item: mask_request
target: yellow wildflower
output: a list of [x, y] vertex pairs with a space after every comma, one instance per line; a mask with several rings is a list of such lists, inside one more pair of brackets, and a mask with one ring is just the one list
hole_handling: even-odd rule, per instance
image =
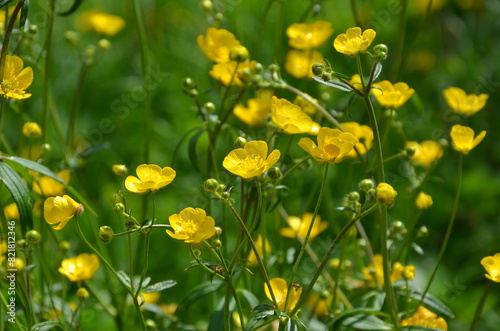
[[351, 77], [350, 81], [351, 85], [353, 85], [357, 90], [362, 91], [363, 89], [360, 75], [359, 74], [355, 74]]
[[31, 85], [33, 79], [33, 71], [31, 67], [27, 67], [23, 69], [24, 64], [21, 58], [14, 56], [6, 55], [4, 71], [2, 81], [0, 84], [0, 95], [2, 95], [6, 98], [17, 99], [25, 99], [31, 96], [31, 94], [24, 91]]
[[415, 201], [415, 203], [418, 209], [427, 209], [431, 207], [433, 203], [433, 200], [431, 196], [423, 192], [420, 192], [417, 197]]
[[379, 203], [384, 205], [387, 206], [391, 206], [394, 204], [394, 200], [397, 195], [397, 191], [395, 191], [393, 187], [387, 183], [380, 183], [377, 185], [376, 192], [376, 197]]
[[471, 116], [473, 115], [484, 107], [488, 98], [488, 94], [479, 94], [481, 95], [471, 94], [467, 95], [465, 91], [459, 88], [455, 87], [450, 87], [444, 90], [443, 94], [449, 107], [455, 112], [467, 116]]
[[311, 49], [316, 48], [320, 46], [327, 41], [329, 37], [333, 34], [333, 30], [331, 22], [323, 21], [319, 20], [314, 22], [308, 23], [296, 23], [291, 25], [287, 28], [286, 33], [289, 38], [289, 45], [294, 48], [299, 49]]
[[[272, 249], [271, 245], [267, 239], [266, 238], [264, 243], [263, 238], [261, 234], [260, 233], [255, 241], [255, 245], [258, 253], [261, 258], [264, 254], [264, 248], [267, 255], [270, 253]], [[258, 261], [254, 251], [255, 250], [251, 249], [247, 258], [247, 265], [250, 266], [254, 266], [258, 265]]]
[[[304, 239], [311, 224], [314, 213], [304, 213], [301, 218], [294, 216], [289, 216], [287, 220], [289, 227], [280, 229], [280, 234], [285, 237], [290, 238], [299, 238]], [[312, 227], [309, 239], [313, 239], [326, 229], [328, 226], [328, 222], [321, 220], [321, 215], [316, 215], [313, 227]]]
[[70, 258], [62, 260], [61, 267], [57, 270], [62, 274], [69, 278], [69, 280], [74, 282], [78, 282], [91, 279], [100, 266], [100, 262], [96, 254], [82, 253], [75, 257]]
[[[358, 139], [358, 143], [355, 146], [358, 151], [361, 155], [365, 154], [373, 145], [374, 137], [371, 127], [365, 125], [361, 125], [356, 122], [347, 122], [343, 123], [340, 123], [345, 132], [351, 133], [354, 137]], [[353, 148], [346, 156], [354, 158], [358, 156], [356, 152]]]
[[61, 196], [51, 197], [45, 200], [44, 205], [44, 217], [48, 224], [59, 224], [53, 227], [54, 229], [59, 230], [65, 227], [67, 223], [74, 215], [79, 214], [83, 212], [83, 206], [75, 201], [68, 195]]
[[469, 127], [458, 125], [454, 125], [451, 130], [450, 135], [452, 140], [452, 144], [455, 150], [462, 153], [467, 154], [481, 142], [484, 138], [486, 134], [486, 131], [482, 131], [474, 138], [475, 132]]
[[415, 266], [411, 265], [406, 265], [401, 272], [401, 276], [405, 279], [408, 280], [412, 280], [415, 278], [416, 274], [416, 270]]
[[20, 217], [18, 208], [16, 204], [17, 203], [10, 203], [10, 204], [4, 207], [4, 213], [7, 220], [18, 220]]
[[177, 309], [178, 305], [174, 303], [169, 303], [171, 304], [160, 304], [159, 306], [165, 315], [170, 317], [174, 316], [175, 313]]
[[252, 69], [256, 66], [256, 61], [250, 61], [249, 60], [239, 63], [235, 61], [223, 62], [215, 64], [213, 66], [209, 73], [213, 78], [220, 82], [223, 86], [234, 85], [243, 85], [243, 82], [240, 77], [241, 72], [246, 69]]
[[123, 29], [125, 25], [125, 21], [122, 17], [114, 15], [109, 14], [97, 9], [91, 9], [79, 15], [76, 20], [76, 24], [80, 30], [84, 31], [84, 32], [92, 30], [100, 34], [104, 34], [110, 36], [115, 35]]
[[[293, 102], [293, 103], [301, 108], [305, 113], [309, 115], [313, 115], [316, 113], [317, 109], [314, 105], [310, 103], [300, 95], [297, 95]], [[316, 103], [318, 103], [318, 100], [314, 98], [307, 94], [305, 94], [309, 97]]]
[[5, 255], [8, 249], [7, 242], [0, 239], [0, 263], [2, 263], [5, 259], [6, 256]]
[[[156, 304], [158, 301], [161, 295], [161, 292], [155, 292], [147, 293], [141, 292], [139, 297], [137, 298], [139, 303], [139, 305], [150, 304]], [[142, 299], [141, 297], [142, 295]]]
[[[45, 196], [54, 196], [63, 195], [65, 191], [65, 185], [48, 176], [42, 176], [33, 182], [33, 191], [40, 195]], [[69, 183], [71, 175], [70, 171], [66, 169], [59, 172], [56, 175], [66, 183]]]
[[175, 239], [182, 240], [186, 243], [191, 244], [199, 243], [206, 239], [210, 238], [215, 235], [215, 221], [211, 216], [207, 216], [205, 210], [198, 208], [189, 207], [184, 209], [178, 214], [174, 214], [169, 217], [169, 221], [171, 226], [174, 231], [166, 230], [167, 234]]
[[299, 79], [304, 78], [310, 78], [314, 76], [312, 71], [312, 67], [314, 63], [319, 62], [324, 63], [322, 54], [320, 52], [313, 50], [289, 50], [286, 56], [285, 63], [285, 69], [288, 73], [294, 77]]
[[413, 141], [409, 141], [405, 143], [406, 147], [414, 147], [414, 153], [410, 157], [411, 161], [417, 165], [428, 167], [434, 162], [442, 157], [443, 153], [442, 147], [438, 142], [431, 140], [427, 140], [420, 143]]
[[218, 29], [210, 26], [207, 30], [206, 35], [199, 35], [197, 38], [197, 43], [200, 48], [207, 57], [211, 60], [218, 63], [230, 61], [230, 53], [231, 49], [235, 46], [239, 46], [240, 42], [236, 38], [234, 34], [224, 29]]
[[305, 114], [299, 106], [293, 104], [285, 99], [279, 99], [273, 95], [272, 102], [272, 121], [282, 130], [286, 133], [291, 134], [307, 133], [316, 134], [319, 130], [319, 124], [312, 121], [312, 119], [306, 114]]
[[134, 176], [128, 176], [125, 181], [125, 186], [130, 192], [142, 194], [151, 191], [156, 191], [163, 187], [168, 185], [174, 180], [176, 173], [172, 168], [168, 167], [161, 168], [157, 165], [153, 164], [142, 164], [137, 167], [136, 171], [138, 178]]
[[372, 91], [380, 105], [386, 108], [396, 109], [401, 107], [413, 94], [414, 90], [407, 85], [406, 83], [402, 82], [395, 83], [394, 86], [390, 81], [385, 80], [372, 85], [379, 88], [373, 88]]
[[[375, 287], [377, 283], [381, 286], [385, 285], [384, 284], [383, 259], [381, 254], [376, 254], [373, 258], [373, 264], [371, 264], [367, 267], [362, 268], [362, 272], [365, 278], [368, 282], [370, 286]], [[395, 262], [392, 266], [390, 278], [391, 283], [395, 282], [403, 278], [402, 273], [405, 268], [401, 263]]]
[[22, 131], [23, 135], [29, 138], [31, 138], [33, 139], [41, 137], [42, 133], [42, 131], [39, 125], [35, 122], [26, 122], [23, 126]]
[[250, 141], [245, 144], [243, 148], [239, 148], [232, 151], [226, 156], [223, 162], [223, 167], [230, 172], [245, 179], [249, 179], [261, 175], [272, 167], [280, 158], [280, 151], [275, 148], [268, 157], [268, 144], [264, 141]]
[[[270, 282], [271, 287], [276, 299], [279, 310], [284, 311], [285, 307], [288, 290], [288, 286], [285, 280], [281, 278], [272, 278]], [[295, 307], [299, 300], [302, 292], [302, 288], [297, 284], [292, 284], [288, 307], [288, 313], [292, 311]], [[270, 291], [267, 285], [268, 284], [264, 284], [264, 288], [266, 296], [272, 301], [272, 297]]]
[[260, 126], [264, 124], [266, 118], [271, 112], [271, 101], [272, 91], [265, 90], [267, 91], [261, 91], [256, 98], [248, 99], [248, 108], [240, 104], [236, 105], [234, 109], [234, 115], [249, 126]]
[[360, 27], [354, 27], [347, 30], [345, 34], [338, 35], [334, 42], [334, 46], [337, 51], [344, 54], [351, 56], [355, 56], [360, 52], [365, 52], [371, 44], [376, 36], [376, 32], [371, 29], [366, 29], [363, 33]]
[[488, 256], [482, 259], [481, 262], [487, 273], [485, 275], [487, 278], [495, 282], [500, 282], [500, 253], [498, 253], [493, 256]]
[[449, 330], [446, 322], [443, 318], [439, 317], [434, 313], [422, 306], [419, 306], [415, 312], [412, 316], [401, 321], [401, 326], [420, 326], [438, 329], [443, 330]]
[[322, 127], [319, 131], [317, 138], [318, 146], [309, 138], [303, 138], [299, 141], [298, 145], [307, 152], [319, 163], [327, 162], [330, 163], [339, 163], [344, 159], [358, 142], [358, 140], [350, 133], [341, 131], [337, 129], [333, 129]]

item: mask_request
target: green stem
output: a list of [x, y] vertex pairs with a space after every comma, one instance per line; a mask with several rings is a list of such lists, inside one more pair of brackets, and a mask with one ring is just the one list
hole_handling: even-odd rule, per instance
[[351, 8], [352, 10], [355, 23], [355, 25], [359, 27], [362, 25], [361, 22], [357, 9], [356, 1], [354, 0], [350, 0]]
[[43, 81], [43, 89], [42, 93], [43, 98], [42, 105], [42, 141], [43, 143], [47, 142], [48, 117], [48, 113], [50, 74], [52, 54], [52, 41], [53, 29], [55, 6], [55, 0], [49, 0], [49, 6], [47, 14], [47, 23], [46, 36], [44, 44], [45, 59]]
[[149, 54], [144, 25], [138, 1], [136, 0], [131, 0], [133, 9], [135, 23], [137, 30], [140, 45], [139, 46], [141, 57], [141, 61], [144, 89], [144, 129], [143, 133], [144, 137], [144, 162], [149, 163], [150, 136], [151, 126], [151, 102], [149, 84], [149, 76], [147, 71], [150, 66]]
[[147, 228], [144, 232], [146, 239], [144, 250], [144, 264], [139, 283], [137, 286], [136, 296], [138, 296], [139, 295], [142, 288], [142, 285], [146, 276], [149, 265], [149, 251], [150, 245], [151, 233], [154, 223], [156, 220], [156, 196], [155, 191], [152, 191], [152, 205], [153, 203], [152, 210], [152, 221], [151, 226]]
[[469, 331], [473, 331], [475, 330], [479, 320], [481, 316], [482, 311], [486, 302], [486, 300], [493, 283], [492, 281], [488, 281], [488, 282], [477, 306], [471, 326], [469, 330]]
[[390, 73], [391, 81], [395, 81], [399, 72], [401, 68], [402, 62], [402, 57], [405, 38], [407, 15], [408, 0], [402, 0], [401, 5], [402, 9], [401, 10], [398, 31], [398, 35], [397, 40], [395, 44], [396, 50], [395, 48], [391, 71]]
[[88, 66], [83, 62], [78, 78], [77, 83], [73, 100], [69, 122], [68, 129], [67, 140], [67, 144], [70, 149], [75, 149], [75, 137], [76, 121], [78, 117], [80, 108], [81, 98], [83, 90], [83, 84], [85, 80]]
[[445, 237], [440, 250], [436, 264], [426, 287], [424, 291], [417, 307], [421, 305], [424, 300], [426, 295], [429, 290], [432, 283], [437, 273], [437, 271], [444, 255], [451, 233], [456, 216], [458, 208], [460, 197], [461, 187], [462, 181], [463, 159], [463, 155], [464, 154], [460, 153], [458, 168], [458, 175], [457, 188], [453, 208], [448, 225], [446, 232]]

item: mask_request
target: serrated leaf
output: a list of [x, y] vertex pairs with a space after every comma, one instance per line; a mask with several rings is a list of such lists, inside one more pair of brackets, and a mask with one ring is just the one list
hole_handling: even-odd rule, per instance
[[142, 289], [142, 292], [145, 293], [149, 293], [162, 291], [166, 289], [170, 288], [176, 285], [177, 283], [176, 281], [172, 280], [168, 280], [160, 282], [148, 286]]
[[71, 7], [67, 10], [63, 12], [58, 13], [58, 15], [63, 16], [67, 16], [71, 14], [77, 10], [83, 1], [84, 0], [75, 0]]
[[11, 0], [0, 0], [0, 8], [2, 8], [9, 3], [13, 1]]
[[331, 80], [329, 81], [325, 81], [323, 80], [319, 77], [313, 77], [313, 79], [320, 83], [324, 84], [324, 85], [332, 87], [339, 90], [347, 92], [351, 92], [353, 91], [352, 88], [345, 84], [340, 82]]
[[28, 0], [24, 0], [23, 7], [22, 5], [20, 16], [20, 30], [23, 30], [26, 24], [26, 23], [28, 16], [29, 5], [30, 1]]
[[381, 63], [379, 62], [375, 64], [375, 69], [372, 81], [375, 81], [379, 76], [382, 71], [382, 67], [383, 68]]
[[197, 142], [199, 138], [204, 131], [200, 130], [189, 140], [188, 147], [188, 156], [190, 161], [192, 165], [196, 171], [200, 171], [198, 163], [198, 159], [196, 151], [196, 148]]
[[8, 164], [4, 162], [0, 162], [0, 178], [5, 184], [18, 208], [20, 219], [21, 228], [23, 233], [26, 233], [28, 228], [33, 229], [32, 203], [29, 190], [25, 183], [22, 179]]
[[218, 290], [224, 285], [220, 282], [215, 282], [211, 283], [207, 282], [208, 283], [203, 283], [194, 288], [192, 291], [187, 294], [187, 296], [182, 299], [178, 306], [178, 309], [187, 309], [193, 303], [204, 297], [209, 294]]

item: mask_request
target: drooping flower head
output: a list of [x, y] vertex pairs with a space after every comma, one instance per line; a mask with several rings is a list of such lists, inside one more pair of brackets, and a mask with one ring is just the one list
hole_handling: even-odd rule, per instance
[[375, 96], [380, 105], [386, 108], [395, 109], [399, 108], [404, 105], [409, 98], [413, 95], [414, 91], [413, 89], [409, 87], [406, 83], [402, 82], [395, 83], [394, 86], [390, 81], [385, 80], [372, 85], [375, 87], [378, 87], [371, 90]]
[[481, 262], [487, 273], [485, 275], [488, 279], [492, 280], [492, 281], [500, 283], [500, 253], [498, 253], [493, 256], [488, 256], [482, 259]]
[[92, 30], [100, 34], [111, 36], [115, 35], [123, 29], [125, 25], [125, 21], [122, 17], [115, 15], [109, 14], [101, 10], [97, 9], [91, 9], [81, 14], [77, 17], [76, 24], [80, 30], [84, 31], [84, 32]]
[[457, 87], [449, 87], [442, 92], [450, 108], [455, 112], [467, 116], [471, 116], [473, 115], [484, 107], [488, 98], [488, 94], [479, 94], [481, 95], [471, 94], [467, 95], [465, 91]]
[[[351, 133], [354, 137], [358, 139], [358, 143], [355, 146], [358, 152], [362, 155], [366, 153], [373, 145], [374, 137], [373, 132], [370, 126], [365, 125], [361, 125], [356, 122], [345, 122], [340, 124], [345, 132]], [[356, 152], [353, 148], [346, 156], [352, 158], [358, 157]]]
[[[292, 238], [305, 238], [313, 218], [314, 213], [305, 213], [301, 218], [294, 216], [289, 216], [287, 220], [289, 227], [280, 229], [280, 234], [285, 237]], [[313, 239], [325, 230], [328, 226], [328, 222], [321, 220], [321, 215], [316, 215], [309, 239]]]
[[250, 141], [245, 144], [243, 148], [239, 148], [232, 151], [226, 156], [223, 162], [223, 167], [230, 172], [245, 179], [249, 179], [261, 175], [272, 167], [280, 158], [280, 151], [276, 149], [271, 152], [271, 154], [267, 155], [268, 151], [268, 144], [264, 141]]
[[14, 56], [6, 55], [4, 71], [2, 79], [0, 83], [0, 95], [2, 95], [6, 98], [17, 99], [25, 99], [31, 96], [31, 94], [24, 92], [31, 84], [33, 80], [33, 71], [31, 67], [23, 68], [24, 64], [21, 58]]
[[226, 62], [230, 61], [230, 53], [231, 49], [235, 46], [239, 46], [240, 42], [236, 38], [233, 33], [227, 30], [223, 29], [218, 29], [210, 26], [207, 30], [206, 35], [199, 35], [197, 38], [197, 43], [200, 48], [207, 57], [211, 60], [218, 63]]
[[286, 33], [289, 38], [289, 45], [294, 48], [299, 49], [311, 49], [316, 48], [320, 46], [327, 41], [329, 37], [333, 34], [333, 30], [331, 22], [323, 21], [319, 20], [314, 22], [308, 23], [295, 23], [291, 25], [287, 28]]
[[224, 86], [235, 85], [239, 86], [243, 85], [243, 81], [240, 77], [240, 73], [247, 69], [253, 69], [256, 65], [256, 61], [247, 60], [239, 63], [235, 61], [223, 62], [214, 64], [212, 68], [208, 73], [221, 84]]
[[134, 176], [128, 176], [125, 181], [125, 186], [130, 192], [142, 194], [151, 191], [156, 191], [163, 187], [168, 185], [174, 180], [176, 173], [172, 168], [168, 167], [161, 168], [157, 165], [153, 164], [142, 164], [137, 167], [136, 171], [138, 178]]
[[234, 109], [234, 115], [249, 126], [259, 126], [264, 125], [266, 117], [271, 113], [271, 101], [272, 91], [266, 90], [259, 92], [256, 98], [252, 98], [248, 100], [248, 108], [240, 104], [236, 105]]
[[334, 46], [337, 51], [344, 54], [351, 56], [355, 56], [360, 52], [365, 52], [371, 44], [376, 36], [376, 32], [372, 29], [368, 29], [363, 32], [360, 27], [353, 27], [355, 28], [350, 28], [343, 34], [338, 35], [334, 42]]
[[410, 147], [414, 150], [412, 155], [409, 157], [414, 164], [426, 167], [429, 167], [433, 163], [441, 158], [443, 154], [443, 150], [441, 145], [437, 142], [432, 140], [427, 140], [420, 143], [413, 141], [409, 141], [405, 143], [406, 147]]
[[[288, 291], [288, 286], [286, 282], [283, 278], [274, 278], [270, 279], [270, 283], [271, 287], [276, 299], [279, 310], [284, 311], [285, 309], [286, 299]], [[298, 284], [294, 284], [291, 288], [291, 290], [288, 307], [288, 313], [294, 309], [298, 302], [300, 298], [302, 292], [302, 288]], [[267, 297], [272, 300], [271, 294], [267, 284], [264, 284], [264, 290]]]
[[285, 71], [294, 77], [299, 79], [304, 78], [310, 78], [314, 76], [312, 71], [312, 67], [314, 63], [319, 62], [324, 63], [323, 56], [321, 53], [315, 50], [289, 50], [286, 56], [285, 61]]
[[169, 217], [169, 221], [174, 231], [166, 230], [167, 234], [175, 239], [182, 240], [186, 243], [193, 244], [199, 243], [205, 239], [210, 238], [215, 235], [215, 220], [210, 216], [206, 215], [205, 209], [195, 208], [189, 207], [184, 209], [178, 214], [174, 214]]
[[299, 141], [298, 145], [307, 152], [319, 163], [327, 162], [330, 163], [338, 163], [342, 161], [359, 141], [350, 132], [343, 132], [337, 129], [333, 129], [322, 127], [319, 131], [317, 138], [317, 145], [309, 138], [303, 138]]
[[450, 135], [452, 140], [452, 144], [455, 150], [464, 154], [467, 154], [481, 142], [484, 138], [486, 134], [486, 131], [482, 131], [475, 137], [474, 131], [469, 127], [458, 125], [454, 125], [451, 130]]
[[44, 216], [47, 223], [52, 224], [59, 224], [53, 227], [54, 229], [59, 230], [63, 229], [71, 218], [75, 215], [83, 212], [83, 206], [75, 201], [68, 195], [61, 196], [50, 197], [44, 201]]
[[437, 329], [444, 330], [449, 330], [446, 322], [443, 318], [439, 317], [434, 313], [422, 306], [419, 306], [413, 315], [410, 317], [401, 321], [401, 326], [420, 326]]
[[70, 281], [77, 282], [92, 279], [95, 273], [98, 269], [100, 265], [100, 262], [96, 254], [82, 253], [75, 257], [64, 259], [61, 264], [61, 267], [58, 269], [60, 273], [69, 278]]
[[282, 130], [286, 133], [291, 134], [307, 133], [316, 134], [319, 130], [319, 124], [312, 121], [312, 119], [298, 106], [285, 99], [279, 99], [273, 95], [271, 108], [272, 114], [272, 121]]

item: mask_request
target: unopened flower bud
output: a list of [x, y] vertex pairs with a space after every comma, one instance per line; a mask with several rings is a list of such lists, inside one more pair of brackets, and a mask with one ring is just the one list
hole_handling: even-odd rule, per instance
[[429, 232], [428, 231], [427, 227], [426, 226], [422, 226], [418, 229], [416, 237], [419, 238], [427, 236]]
[[239, 45], [232, 47], [230, 51], [230, 59], [233, 61], [239, 62], [243, 62], [247, 60], [249, 56], [249, 53], [246, 47]]
[[123, 214], [125, 211], [125, 205], [122, 203], [116, 203], [113, 208], [115, 213], [118, 214]]
[[112, 46], [111, 42], [107, 39], [103, 39], [105, 38], [101, 39], [97, 42], [97, 45], [100, 51], [108, 51], [111, 47]]
[[321, 300], [327, 300], [330, 296], [330, 292], [327, 290], [325, 290], [321, 292], [319, 296]]
[[203, 184], [204, 189], [209, 192], [214, 192], [218, 186], [219, 184], [217, 180], [212, 178], [205, 180], [205, 182]]
[[389, 207], [393, 205], [394, 204], [394, 200], [397, 195], [397, 191], [395, 191], [393, 187], [387, 183], [379, 183], [376, 189], [376, 195], [377, 201], [381, 204]]
[[282, 174], [281, 169], [278, 167], [272, 167], [268, 170], [267, 174], [269, 178], [273, 180], [277, 180], [277, 179], [281, 178]]
[[23, 135], [29, 138], [34, 139], [41, 137], [42, 133], [42, 131], [39, 125], [35, 122], [26, 122], [23, 126], [22, 131]]
[[274, 64], [270, 64], [268, 67], [268, 69], [271, 73], [278, 72], [279, 72], [280, 68], [278, 65], [273, 63]]
[[193, 79], [188, 77], [183, 80], [183, 86], [186, 90], [195, 89], [197, 87]]
[[14, 261], [14, 268], [16, 273], [20, 273], [23, 272], [26, 266], [26, 265], [25, 261], [18, 257], [16, 257]]
[[237, 148], [243, 148], [244, 146], [248, 141], [246, 138], [239, 136], [241, 137], [239, 137], [235, 140], [234, 145]]
[[408, 265], [407, 267], [406, 265], [401, 273], [402, 277], [406, 280], [412, 280], [414, 279], [416, 274], [416, 270], [415, 266], [411, 265]]
[[399, 234], [401, 235], [406, 233], [407, 231], [406, 227], [403, 222], [402, 222], [398, 220], [392, 223], [390, 230], [391, 233], [395, 234]]
[[121, 177], [126, 175], [128, 172], [127, 166], [123, 165], [116, 164], [112, 166], [112, 170], [115, 174], [116, 175]]
[[27, 247], [28, 245], [27, 241], [25, 239], [21, 239], [17, 241], [16, 242], [16, 247], [19, 249], [23, 249]]
[[194, 98], [198, 96], [198, 90], [196, 89], [191, 89], [187, 91], [187, 93], [190, 97]]
[[221, 193], [220, 194], [221, 198], [224, 200], [226, 200], [230, 198], [230, 192], [226, 191]]
[[81, 301], [86, 301], [89, 297], [90, 296], [88, 290], [86, 288], [82, 287], [80, 287], [77, 291], [76, 296], [77, 294], [77, 298]]
[[107, 226], [101, 226], [99, 230], [99, 238], [105, 243], [110, 243], [114, 236], [114, 233], [111, 227]]
[[219, 227], [216, 226], [215, 228], [216, 236], [220, 236], [221, 235], [223, 230], [221, 229], [223, 228]]
[[74, 31], [69, 30], [64, 32], [64, 38], [72, 44], [76, 46], [79, 45], [80, 41], [80, 38], [79, 33], [78, 33]]
[[320, 62], [315, 62], [312, 67], [312, 71], [315, 76], [321, 76], [325, 70], [325, 66], [324, 64]]
[[95, 57], [97, 49], [95, 45], [88, 45], [85, 49], [83, 54], [84, 56], [85, 62], [87, 65], [91, 65], [92, 64], [95, 62]]
[[388, 48], [385, 44], [379, 44], [374, 46], [373, 50], [377, 57], [378, 57], [381, 59], [385, 59], [387, 58]]
[[222, 184], [218, 184], [215, 190], [216, 192], [220, 194], [221, 193], [225, 192], [227, 187], [225, 186], [227, 185], [220, 183]]
[[219, 12], [214, 15], [214, 16], [216, 23], [221, 23], [223, 21], [224, 17], [224, 15], [220, 12]]
[[147, 319], [145, 322], [145, 326], [147, 331], [153, 331], [158, 330], [156, 322], [152, 319]]
[[51, 145], [47, 143], [40, 145], [40, 155], [42, 156], [47, 154], [51, 152]]
[[415, 201], [415, 203], [418, 209], [427, 209], [431, 207], [433, 203], [433, 200], [431, 196], [423, 192], [420, 192], [417, 197]]
[[75, 212], [75, 215], [78, 215], [83, 213], [84, 211], [84, 206], [82, 204], [78, 204], [78, 206]]
[[59, 243], [58, 249], [62, 252], [64, 253], [70, 250], [71, 246], [69, 242], [65, 240]]
[[31, 230], [26, 233], [26, 239], [28, 243], [33, 244], [37, 244], [41, 239], [41, 235], [38, 231], [34, 230]]
[[369, 179], [363, 179], [358, 185], [359, 189], [363, 191], [367, 192], [375, 187], [373, 180]]
[[348, 197], [349, 201], [359, 201], [360, 197], [359, 193], [357, 191], [353, 191], [348, 194]]
[[213, 5], [212, 1], [208, 0], [205, 0], [201, 2], [201, 6], [204, 11], [208, 13], [212, 11], [213, 7]]
[[214, 239], [212, 242], [213, 246], [217, 248], [221, 247], [222, 243], [221, 240], [217, 239]]
[[207, 102], [204, 104], [204, 108], [207, 113], [211, 113], [215, 111], [216, 107], [214, 103], [210, 102]]

